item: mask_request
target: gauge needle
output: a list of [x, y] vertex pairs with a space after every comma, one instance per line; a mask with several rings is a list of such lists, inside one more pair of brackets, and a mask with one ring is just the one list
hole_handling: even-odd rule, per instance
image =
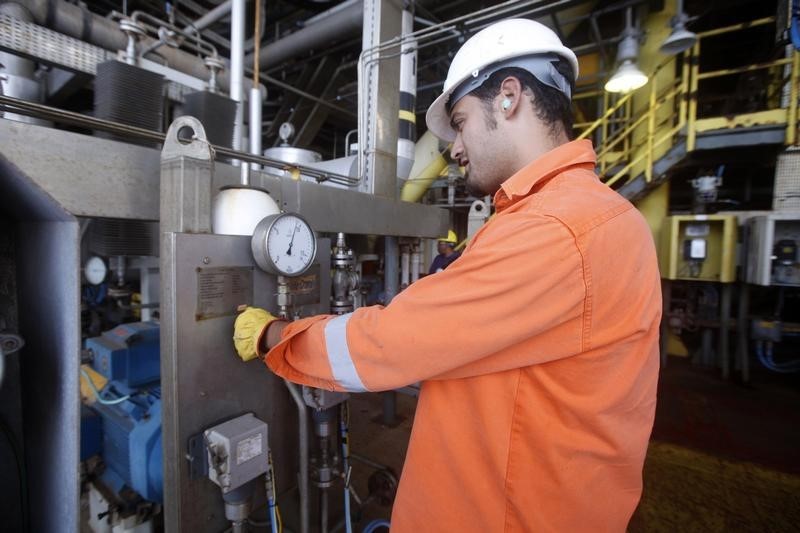
[[287, 251], [287, 255], [291, 256], [292, 246], [293, 246], [293, 242], [297, 229], [297, 225], [295, 225], [290, 241], [288, 250]]

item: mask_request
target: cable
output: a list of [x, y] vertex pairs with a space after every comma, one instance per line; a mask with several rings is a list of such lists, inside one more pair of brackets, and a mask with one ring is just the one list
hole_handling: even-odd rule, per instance
[[82, 368], [80, 370], [82, 376], [87, 382], [89, 386], [93, 392], [98, 402], [104, 405], [114, 405], [119, 404], [130, 399], [131, 395], [126, 395], [122, 397], [112, 400], [108, 400], [101, 397], [101, 392], [97, 389], [88, 373]]
[[773, 343], [770, 341], [756, 341], [756, 352], [759, 360], [763, 366], [772, 371], [780, 373], [793, 373], [800, 372], [800, 360], [796, 360], [785, 363], [776, 363], [773, 358]]
[[349, 454], [349, 408], [346, 400], [340, 405], [340, 433], [342, 452], [342, 463], [345, 476], [344, 489], [344, 499], [345, 527], [346, 533], [353, 533], [350, 505], [350, 496], [349, 485], [350, 477]]
[[362, 531], [362, 533], [375, 533], [377, 529], [382, 527], [385, 528], [390, 529], [390, 522], [386, 520], [381, 519], [377, 519], [368, 523], [366, 527]]
[[23, 532], [29, 532], [28, 515], [28, 496], [26, 470], [23, 466], [21, 457], [22, 457], [21, 449], [9, 426], [5, 422], [1, 417], [0, 420], [0, 429], [8, 441], [16, 464], [19, 484], [21, 509], [21, 513]]
[[271, 450], [268, 450], [267, 456], [268, 458], [268, 464], [267, 481], [268, 479], [267, 490], [268, 504], [270, 517], [270, 521], [272, 533], [279, 533], [279, 529], [277, 520], [276, 503], [277, 492]]

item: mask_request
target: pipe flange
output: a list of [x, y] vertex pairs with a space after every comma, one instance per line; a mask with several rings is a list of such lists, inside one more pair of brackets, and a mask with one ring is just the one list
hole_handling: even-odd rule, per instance
[[219, 57], [213, 56], [208, 56], [204, 58], [204, 63], [206, 67], [210, 70], [215, 71], [220, 71], [224, 69], [225, 65], [223, 61]]
[[119, 22], [120, 30], [128, 35], [145, 36], [146, 32], [144, 27], [131, 19], [125, 18]]

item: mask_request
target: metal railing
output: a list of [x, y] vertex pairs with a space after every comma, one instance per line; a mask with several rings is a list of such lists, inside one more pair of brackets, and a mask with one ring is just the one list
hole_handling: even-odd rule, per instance
[[[668, 57], [653, 70], [645, 89], [620, 96], [603, 95], [603, 113], [595, 121], [574, 124], [580, 138], [589, 138], [595, 141], [599, 173], [603, 181], [610, 186], [619, 186], [642, 175], [647, 183], [654, 181], [655, 163], [679, 142], [685, 141], [687, 154], [697, 148], [697, 134], [718, 129], [760, 125], [785, 125], [785, 145], [796, 145], [798, 140], [798, 77], [800, 73], [800, 52], [792, 50], [790, 57], [760, 63], [704, 72], [700, 72], [700, 59], [703, 39], [775, 23], [774, 16], [699, 33], [696, 44], [680, 56], [682, 60], [678, 69], [678, 56]], [[700, 81], [767, 69], [778, 71], [790, 67], [788, 74], [780, 77], [779, 85], [782, 89], [788, 83], [788, 102], [783, 105], [777, 97], [778, 105], [763, 111], [720, 117], [698, 117], [698, 102]], [[576, 95], [576, 99], [599, 96], [598, 92]], [[658, 76], [674, 68], [675, 76]], [[644, 90], [648, 96], [645, 106], [642, 102], [641, 95]]]

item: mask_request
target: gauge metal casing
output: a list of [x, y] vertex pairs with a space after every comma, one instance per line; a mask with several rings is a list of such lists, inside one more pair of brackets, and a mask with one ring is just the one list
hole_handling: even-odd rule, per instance
[[108, 267], [103, 259], [97, 256], [91, 256], [84, 265], [83, 271], [86, 281], [92, 285], [99, 285], [106, 279], [108, 272]]
[[294, 213], [281, 213], [268, 216], [261, 220], [256, 227], [251, 240], [251, 247], [254, 258], [258, 266], [263, 270], [274, 275], [293, 276], [299, 276], [306, 272], [314, 262], [317, 250], [316, 234], [304, 218]]

